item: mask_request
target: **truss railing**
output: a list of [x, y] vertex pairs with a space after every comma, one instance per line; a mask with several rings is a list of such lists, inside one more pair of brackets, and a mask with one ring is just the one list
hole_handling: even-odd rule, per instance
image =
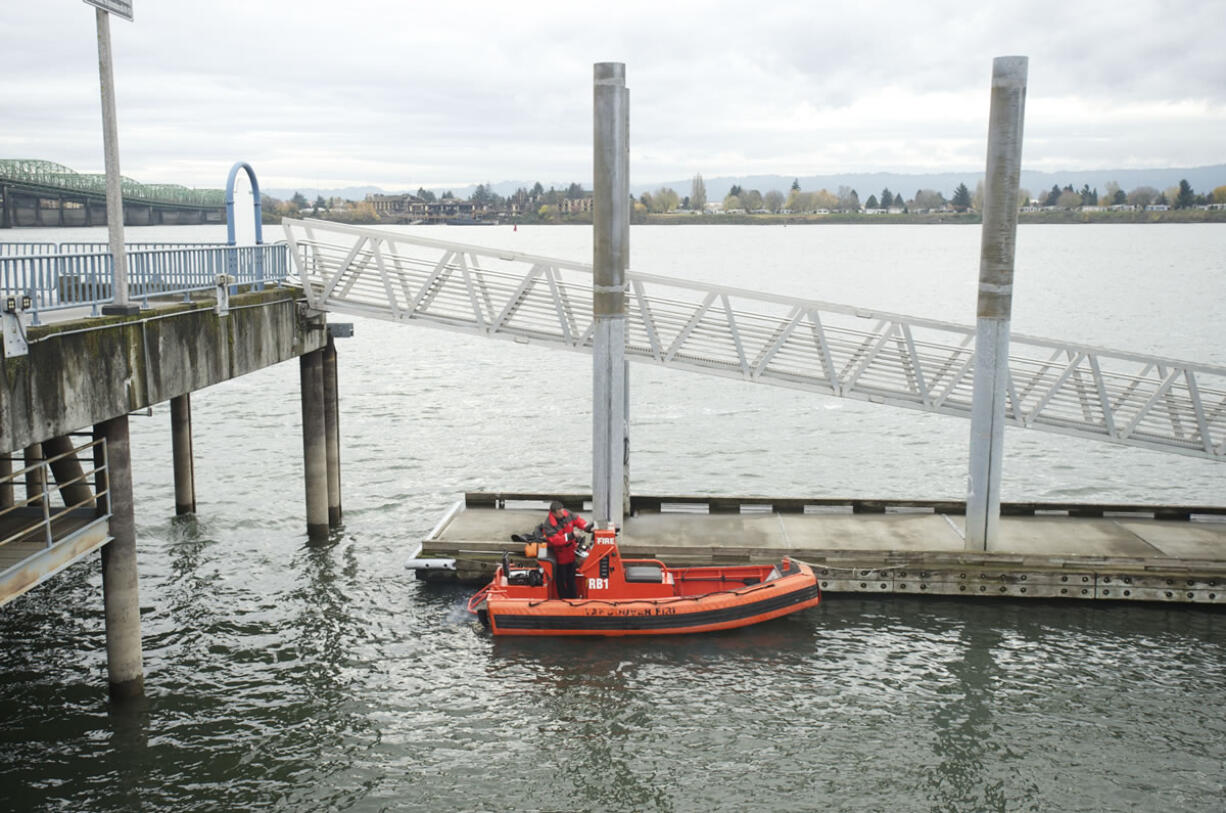
[[[627, 359], [720, 376], [961, 417], [971, 416], [975, 331], [973, 327], [743, 289], [628, 272]], [[313, 308], [590, 352], [593, 328], [591, 308], [592, 268], [587, 264], [313, 220], [283, 221], [297, 276]], [[1010, 425], [1217, 460], [1226, 460], [1226, 368], [1014, 334], [1011, 338], [1006, 418]]]

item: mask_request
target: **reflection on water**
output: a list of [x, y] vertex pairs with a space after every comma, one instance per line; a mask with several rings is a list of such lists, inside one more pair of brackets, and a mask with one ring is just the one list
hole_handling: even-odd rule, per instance
[[[289, 540], [279, 587], [262, 596], [235, 573], [193, 582], [210, 567], [190, 552], [213, 549], [185, 528], [165, 549], [165, 577], [148, 580], [165, 591], [166, 617], [151, 613], [146, 634], [162, 643], [146, 652], [150, 698], [140, 707], [116, 710], [99, 701], [97, 677], [76, 687], [74, 700], [50, 679], [42, 695], [30, 695], [32, 671], [16, 671], [5, 686], [5, 779], [15, 782], [28, 809], [239, 809], [276, 798], [285, 809], [697, 810], [706, 808], [1011, 810], [1052, 808], [1054, 800], [1081, 799], [1081, 809], [1125, 809], [1155, 801], [1178, 771], [1183, 809], [1212, 810], [1226, 727], [1213, 711], [1226, 697], [1226, 651], [1219, 613], [1185, 609], [831, 596], [818, 608], [749, 629], [703, 636], [632, 639], [494, 639], [472, 619], [454, 616], [470, 590], [408, 582], [375, 566], [396, 548], [365, 551], [348, 530], [317, 546]], [[188, 583], [201, 585], [230, 610], [183, 614], [175, 592]], [[36, 601], [3, 620], [26, 626], [54, 606]], [[35, 662], [33, 647], [16, 639], [18, 655]], [[58, 709], [55, 723], [45, 718], [39, 703]]]
[[[315, 546], [305, 541], [296, 365], [282, 365], [193, 396], [198, 515], [174, 519], [168, 411], [132, 421], [147, 700], [131, 709], [107, 705], [100, 569], [94, 556], [0, 610], [0, 810], [600, 810], [1220, 810], [1226, 747], [1226, 615], [1206, 609], [831, 595], [817, 608], [753, 628], [712, 635], [640, 639], [494, 640], [463, 610], [470, 589], [417, 583], [401, 567], [414, 544], [464, 490], [586, 490], [591, 433], [584, 396], [541, 405], [533, 392], [543, 368], [584, 392], [591, 362], [580, 356], [358, 320], [356, 338], [339, 343], [346, 527]], [[632, 478], [639, 493], [756, 493], [921, 498], [959, 497], [964, 492], [966, 427], [960, 421], [638, 367], [632, 372]], [[1017, 315], [1030, 331], [1215, 362], [1226, 345], [1215, 310], [1226, 279], [1213, 269], [1226, 229], [1142, 230], [1125, 259], [1109, 253], [1096, 229], [1023, 230], [1029, 256], [1046, 258], [1019, 283]], [[963, 321], [973, 295], [977, 231], [779, 229], [770, 263], [734, 229], [635, 231], [636, 269], [667, 274], [727, 274], [716, 281]], [[1006, 498], [1039, 499], [1070, 495], [1113, 502], [1217, 502], [1226, 471], [1210, 463], [1025, 433], [1007, 436]], [[1200, 296], [1176, 317], [1154, 320], [1155, 274], [1172, 251], [1165, 234], [1189, 234], [1178, 264]], [[520, 250], [570, 257], [591, 231], [521, 229]], [[1116, 322], [1071, 319], [1067, 310], [1088, 301], [1068, 289], [1102, 295]], [[964, 286], [949, 274], [949, 260], [965, 250], [970, 262]], [[856, 267], [866, 235], [882, 263]], [[825, 258], [821, 275], [800, 275], [816, 255]], [[1067, 336], [1059, 327], [1072, 323], [1093, 336]], [[472, 239], [508, 239], [489, 228]]]

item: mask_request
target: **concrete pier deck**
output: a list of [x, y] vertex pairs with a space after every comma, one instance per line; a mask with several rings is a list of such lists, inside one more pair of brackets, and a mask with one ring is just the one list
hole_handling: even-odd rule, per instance
[[[1008, 503], [1002, 505], [1000, 549], [985, 552], [967, 551], [962, 536], [964, 503], [943, 501], [683, 497], [632, 497], [632, 514], [622, 527], [621, 546], [626, 556], [653, 557], [673, 565], [770, 561], [788, 555], [814, 565], [825, 591], [1118, 600], [1226, 604], [1226, 507]], [[530, 532], [545, 516], [549, 495], [470, 493], [422, 543], [421, 557], [455, 557], [458, 569], [447, 577], [476, 582], [488, 579], [504, 550], [520, 551], [509, 535]], [[588, 498], [582, 495], [560, 495], [570, 508], [581, 510]]]

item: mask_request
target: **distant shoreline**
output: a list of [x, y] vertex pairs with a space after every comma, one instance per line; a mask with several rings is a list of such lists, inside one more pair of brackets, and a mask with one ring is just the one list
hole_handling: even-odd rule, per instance
[[[687, 214], [651, 215], [636, 217], [631, 221], [635, 224], [666, 225], [718, 224], [759, 225], [888, 224], [957, 225], [980, 225], [983, 217], [977, 213], [956, 214], [947, 212], [930, 214], [876, 214], [844, 213], [817, 215], [695, 215]], [[1141, 224], [1164, 223], [1226, 223], [1226, 210], [1184, 209], [1163, 211], [1116, 211], [1082, 212], [1075, 210], [1062, 210], [1055, 212], [1024, 212], [1019, 214], [1019, 224]]]
[[[885, 214], [835, 213], [816, 215], [719, 215], [686, 213], [635, 215], [631, 221], [633, 225], [843, 225], [849, 224], [888, 225], [979, 225], [983, 221], [980, 214], [943, 212], [927, 214]], [[1019, 214], [1019, 224], [1150, 224], [1173, 223], [1226, 223], [1226, 210], [1211, 210], [1195, 208], [1163, 211], [1109, 211], [1083, 212], [1076, 210], [1025, 212]], [[591, 225], [591, 216], [580, 216], [544, 220], [533, 218], [505, 218], [488, 222], [509, 225]], [[376, 225], [409, 225], [410, 221], [403, 218], [379, 218], [329, 217], [327, 213], [312, 214], [308, 212], [304, 216], [355, 224]], [[280, 219], [266, 216], [265, 223], [276, 224]]]

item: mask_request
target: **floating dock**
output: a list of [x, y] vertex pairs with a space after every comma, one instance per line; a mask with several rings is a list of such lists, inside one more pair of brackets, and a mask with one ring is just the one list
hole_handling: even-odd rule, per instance
[[[949, 501], [683, 496], [633, 496], [619, 542], [626, 556], [658, 558], [670, 565], [772, 561], [786, 554], [813, 565], [825, 592], [886, 593], [1226, 604], [1226, 507], [1113, 505], [1054, 503], [1002, 503], [999, 551], [967, 551], [963, 536], [964, 502]], [[561, 499], [571, 510], [590, 511], [590, 496], [477, 492], [456, 503], [422, 543], [420, 558], [454, 559], [454, 569], [417, 570], [418, 578], [476, 583], [489, 580], [504, 551], [523, 553], [510, 535], [529, 533], [544, 519], [550, 499]]]

